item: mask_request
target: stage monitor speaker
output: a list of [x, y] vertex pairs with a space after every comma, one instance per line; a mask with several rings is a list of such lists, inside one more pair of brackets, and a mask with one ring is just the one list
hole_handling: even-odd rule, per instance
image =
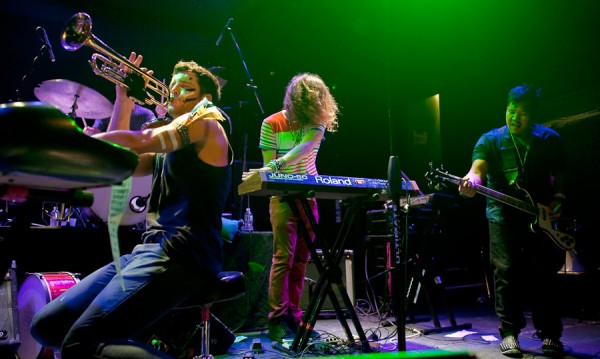
[[[350, 300], [354, 306], [355, 301], [354, 292], [353, 258], [353, 250], [345, 250], [340, 264], [340, 268], [342, 271], [342, 282], [345, 287]], [[311, 258], [308, 263], [305, 276], [305, 283], [301, 299], [300, 306], [303, 310], [307, 308], [311, 297], [314, 286], [319, 279], [319, 273], [313, 259]], [[324, 302], [320, 313], [323, 317], [330, 313], [334, 313], [334, 308], [328, 295]], [[342, 309], [347, 309], [342, 299], [338, 295], [336, 289], [334, 292]], [[317, 249], [317, 253], [322, 264], [324, 260], [321, 249]]]
[[20, 344], [20, 339], [19, 322], [17, 304], [17, 289], [16, 266], [15, 261], [12, 261], [12, 263], [0, 284], [0, 346], [10, 346]]

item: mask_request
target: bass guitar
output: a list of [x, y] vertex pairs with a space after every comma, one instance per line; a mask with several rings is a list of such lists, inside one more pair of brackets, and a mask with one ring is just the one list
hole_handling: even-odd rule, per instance
[[[517, 188], [524, 193], [528, 201], [523, 200], [497, 191], [481, 185], [475, 185], [476, 192], [523, 211], [534, 216], [535, 220], [530, 224], [530, 229], [535, 232], [540, 231], [549, 237], [557, 246], [566, 251], [574, 249], [575, 245], [575, 238], [568, 234], [559, 231], [555, 229], [549, 215], [551, 211], [550, 207], [534, 202], [528, 192], [521, 188]], [[433, 187], [436, 183], [445, 182], [452, 183], [456, 185], [461, 185], [463, 178], [447, 173], [443, 168], [435, 169], [430, 165], [430, 169], [425, 176]]]

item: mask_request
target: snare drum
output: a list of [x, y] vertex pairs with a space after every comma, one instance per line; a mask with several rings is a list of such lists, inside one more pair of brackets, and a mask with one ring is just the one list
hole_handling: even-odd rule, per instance
[[[147, 201], [151, 191], [152, 179], [152, 175], [140, 177], [132, 177], [132, 182], [131, 189], [128, 201], [120, 223], [123, 226], [133, 226], [145, 221], [147, 210]], [[93, 205], [85, 212], [92, 212], [87, 214], [95, 217], [106, 223], [108, 222], [110, 201], [111, 201], [111, 186], [87, 189], [94, 194], [94, 200]]]
[[29, 273], [19, 289], [17, 298], [21, 339], [21, 343], [18, 349], [19, 358], [24, 359], [37, 359], [54, 358], [53, 350], [49, 348], [45, 348], [35, 341], [31, 335], [29, 330], [33, 317], [41, 308], [77, 283], [79, 279], [77, 275], [69, 272], [48, 272], [46, 273]]

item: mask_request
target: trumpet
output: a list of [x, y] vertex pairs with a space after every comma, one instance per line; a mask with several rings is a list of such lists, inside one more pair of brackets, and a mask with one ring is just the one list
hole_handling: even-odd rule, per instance
[[[89, 62], [94, 73], [128, 90], [128, 96], [135, 102], [139, 104], [157, 105], [166, 109], [170, 98], [170, 90], [164, 83], [143, 71], [131, 62], [105, 44], [92, 33], [92, 19], [87, 13], [81, 12], [72, 16], [66, 24], [61, 36], [61, 43], [63, 48], [69, 51], [75, 51], [85, 45], [100, 53], [93, 54]], [[132, 71], [128, 76], [124, 70], [124, 66]], [[154, 96], [160, 96], [161, 100], [157, 100]]]

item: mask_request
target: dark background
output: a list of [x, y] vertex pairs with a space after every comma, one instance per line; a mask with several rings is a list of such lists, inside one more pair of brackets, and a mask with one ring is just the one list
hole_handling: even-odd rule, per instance
[[[244, 160], [254, 163], [262, 161], [257, 146], [261, 119], [280, 109], [286, 84], [297, 72], [319, 73], [330, 87], [341, 108], [339, 132], [327, 135], [318, 159], [319, 173], [359, 177], [386, 178], [389, 155], [398, 155], [407, 175], [416, 181], [424, 192], [430, 192], [420, 171], [410, 172], [410, 168], [420, 168], [433, 159], [401, 140], [408, 136], [396, 129], [416, 127], [427, 118], [412, 117], [410, 109], [439, 93], [441, 153], [436, 154], [452, 174], [461, 175], [468, 171], [472, 147], [482, 132], [503, 125], [507, 90], [523, 82], [532, 82], [543, 88], [545, 106], [542, 121], [557, 129], [564, 137], [571, 167], [570, 214], [577, 221], [578, 251], [592, 269], [597, 267], [598, 248], [596, 223], [598, 194], [593, 181], [597, 178], [600, 94], [599, 7], [598, 1], [535, 1], [445, 1], [399, 0], [342, 1], [310, 0], [265, 1], [252, 0], [126, 1], [23, 0], [5, 2], [0, 10], [0, 28], [2, 41], [0, 102], [34, 101], [33, 88], [45, 79], [69, 79], [93, 88], [112, 101], [114, 97], [113, 84], [93, 74], [87, 62], [94, 51], [86, 46], [72, 53], [61, 48], [60, 37], [65, 22], [75, 13], [85, 11], [93, 18], [93, 33], [123, 56], [134, 50], [144, 55], [144, 65], [155, 70], [155, 77], [168, 79], [174, 62], [193, 59], [207, 67], [224, 66], [220, 76], [228, 80], [220, 105], [233, 117], [233, 140], [238, 173]], [[467, 202], [457, 198], [441, 212], [447, 227], [444, 240], [436, 245], [451, 257], [477, 260], [486, 239], [482, 197]], [[46, 28], [57, 60], [52, 64], [45, 54], [31, 67], [41, 45], [35, 30], [38, 25]], [[250, 198], [257, 229], [268, 230], [266, 198]], [[321, 220], [326, 233], [337, 229], [333, 201], [321, 201]], [[365, 224], [361, 218], [348, 246], [359, 249]], [[234, 18], [219, 47], [214, 44], [228, 19]], [[239, 205], [239, 198], [231, 199], [234, 218], [246, 204]], [[265, 113], [260, 110], [255, 94], [248, 88], [251, 78]], [[251, 76], [245, 73], [243, 59]], [[19, 98], [15, 93], [22, 86]]]

